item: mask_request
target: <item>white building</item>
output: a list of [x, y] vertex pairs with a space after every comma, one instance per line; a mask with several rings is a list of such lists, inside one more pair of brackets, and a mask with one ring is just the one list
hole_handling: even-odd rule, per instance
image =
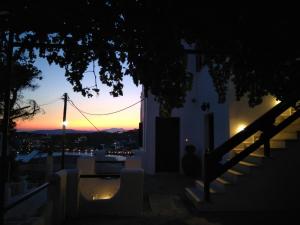
[[[184, 149], [187, 142], [196, 146], [198, 155], [202, 155], [204, 151], [204, 118], [205, 112], [200, 108], [203, 103], [208, 102], [210, 106], [209, 111], [214, 113], [214, 146], [217, 147], [275, 105], [277, 101], [272, 97], [265, 97], [263, 103], [253, 108], [249, 108], [246, 97], [240, 101], [236, 101], [233, 84], [229, 89], [225, 104], [218, 104], [218, 96], [213, 85], [212, 79], [208, 72], [208, 68], [204, 67], [200, 70], [196, 62], [197, 56], [191, 53], [188, 57], [188, 62], [187, 69], [194, 74], [192, 90], [186, 95], [186, 101], [183, 108], [173, 110], [172, 114], [173, 120], [173, 127], [168, 130], [167, 125], [159, 122], [157, 118], [159, 115], [159, 105], [150, 94], [143, 102], [141, 108], [141, 121], [143, 125], [143, 166], [146, 172], [152, 174], [159, 172], [181, 172], [181, 159], [185, 153]], [[162, 144], [158, 144], [158, 142], [166, 142]]]

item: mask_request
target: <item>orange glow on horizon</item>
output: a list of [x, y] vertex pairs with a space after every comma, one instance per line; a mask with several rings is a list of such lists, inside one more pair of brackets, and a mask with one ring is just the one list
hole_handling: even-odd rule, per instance
[[[40, 113], [30, 120], [17, 120], [17, 130], [29, 130], [52, 129], [62, 129], [64, 103], [62, 97], [63, 93], [67, 93], [69, 98], [81, 111], [102, 114], [114, 112], [129, 106], [140, 101], [142, 87], [134, 84], [131, 76], [125, 76], [123, 80], [123, 95], [116, 98], [110, 95], [111, 88], [98, 81], [101, 91], [99, 95], [95, 95], [91, 98], [83, 97], [80, 92], [74, 92], [73, 87], [65, 78], [65, 70], [56, 65], [49, 65], [47, 61], [43, 59], [38, 59], [36, 63], [38, 68], [42, 71], [43, 79], [35, 82], [40, 86], [36, 91], [26, 90], [22, 92], [24, 99], [33, 99], [40, 105], [44, 112]], [[140, 120], [140, 104], [137, 104], [125, 110], [108, 116], [97, 116], [85, 115], [99, 130], [113, 128], [133, 129], [138, 127]], [[68, 121], [67, 129], [97, 131], [72, 105], [68, 103], [66, 120]], [[91, 73], [86, 73], [81, 82], [84, 87], [89, 87], [95, 84], [95, 78]], [[93, 69], [92, 63], [87, 70], [89, 71]], [[99, 69], [97, 66], [97, 73]]]
[[[62, 129], [62, 127], [60, 126], [50, 126], [52, 125], [47, 126], [43, 125], [27, 124], [23, 122], [18, 124], [17, 125], [17, 129], [23, 131], [42, 130], [49, 130]], [[138, 129], [138, 125], [135, 124], [131, 126], [130, 125], [122, 126], [118, 125], [114, 126], [105, 126], [99, 127], [101, 126], [96, 127], [101, 131], [102, 130], [113, 128], [121, 128], [125, 130], [127, 130]], [[95, 128], [90, 126], [83, 125], [81, 126], [69, 126], [65, 129], [70, 129], [88, 131], [95, 131], [96, 133], [96, 129]]]
[[[137, 129], [140, 121], [140, 104], [136, 105], [136, 106], [122, 112], [106, 116], [97, 116], [85, 115], [99, 130], [114, 128], [122, 128], [126, 130]], [[37, 115], [31, 120], [20, 120], [16, 121], [18, 130], [41, 130], [62, 129], [62, 109], [60, 105], [56, 105], [44, 109], [46, 113], [41, 113]], [[75, 109], [69, 105], [67, 112], [67, 120], [68, 122], [67, 129], [81, 130], [96, 131], [96, 129]], [[93, 112], [99, 111], [93, 107], [93, 104], [87, 104], [86, 111]], [[114, 106], [114, 107], [106, 105], [107, 106], [106, 111], [114, 111], [116, 107], [121, 108], [123, 106]]]
[[[23, 121], [21, 121], [17, 122], [17, 129], [20, 130], [30, 130], [57, 129], [61, 129], [62, 127], [61, 122], [59, 121], [50, 120], [46, 121], [41, 118], [37, 118], [33, 120]], [[100, 130], [114, 128], [122, 128], [126, 130], [134, 129], [138, 129], [139, 120], [134, 119], [128, 120], [116, 120], [106, 119], [102, 119], [92, 120], [94, 125]], [[96, 131], [96, 130], [89, 122], [84, 119], [80, 120], [73, 120], [69, 119], [67, 129], [84, 130]]]

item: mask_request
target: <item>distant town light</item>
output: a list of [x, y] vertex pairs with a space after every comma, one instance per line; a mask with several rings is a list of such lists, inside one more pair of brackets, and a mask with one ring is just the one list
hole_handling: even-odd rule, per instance
[[188, 143], [189, 139], [187, 138], [185, 138], [185, 142]]
[[236, 132], [238, 133], [242, 131], [246, 128], [246, 125], [244, 124], [239, 124], [237, 127]]

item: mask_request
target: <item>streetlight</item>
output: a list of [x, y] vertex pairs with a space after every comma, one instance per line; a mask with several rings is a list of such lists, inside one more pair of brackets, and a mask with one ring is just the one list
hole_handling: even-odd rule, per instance
[[63, 119], [62, 125], [63, 135], [63, 139], [62, 152], [61, 165], [61, 169], [64, 169], [64, 165], [65, 153], [65, 133], [66, 127], [68, 123], [66, 119], [67, 105], [67, 101], [68, 97], [67, 93], [64, 93], [63, 97], [64, 101]]
[[64, 121], [62, 122], [63, 128], [65, 130], [68, 124], [68, 121]]

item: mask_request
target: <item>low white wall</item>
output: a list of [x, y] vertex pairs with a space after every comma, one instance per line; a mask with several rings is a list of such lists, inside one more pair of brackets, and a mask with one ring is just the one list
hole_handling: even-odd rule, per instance
[[67, 171], [65, 170], [61, 170], [55, 174], [54, 175], [52, 179], [53, 186], [52, 184], [51, 187], [51, 195], [50, 197], [53, 201], [53, 216], [52, 220], [53, 220], [52, 224], [55, 225], [59, 225], [64, 221], [66, 214], [66, 200], [67, 180]]
[[119, 179], [112, 179], [90, 178], [80, 179], [79, 187], [80, 195], [79, 210], [79, 214], [83, 216], [106, 215], [138, 216], [142, 213], [143, 203], [143, 187], [144, 173], [143, 169], [139, 168], [126, 168], [121, 170], [121, 175]]
[[89, 201], [93, 201], [93, 197], [97, 195], [98, 198], [107, 199], [111, 198], [112, 197], [118, 192], [120, 185], [120, 179], [118, 178], [109, 179], [97, 178], [81, 178], [79, 182], [80, 198], [83, 198]]

